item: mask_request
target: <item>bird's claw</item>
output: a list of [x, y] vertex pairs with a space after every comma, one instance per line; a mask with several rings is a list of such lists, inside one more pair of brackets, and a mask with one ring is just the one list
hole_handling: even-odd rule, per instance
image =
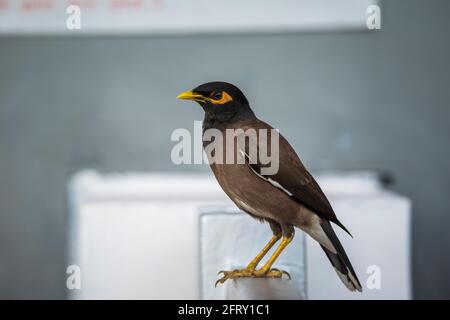
[[291, 277], [289, 273], [283, 270], [275, 269], [277, 268], [273, 268], [267, 271], [247, 269], [242, 269], [240, 270], [236, 269], [232, 271], [226, 271], [222, 270], [218, 272], [218, 275], [223, 274], [223, 277], [219, 279], [214, 283], [216, 288], [219, 283], [223, 284], [226, 280], [231, 279], [243, 277], [262, 278], [262, 277], [275, 278], [282, 278], [283, 274], [287, 276], [290, 281]]
[[287, 276], [290, 281], [291, 279], [291, 278], [290, 274], [286, 271], [277, 269], [278, 268], [273, 268], [271, 269], [270, 269], [269, 273], [275, 272], [275, 276], [271, 276], [274, 277], [282, 277], [283, 274]]
[[226, 271], [222, 270], [218, 272], [218, 275], [223, 274], [223, 277], [219, 279], [215, 282], [215, 286], [216, 288], [219, 283], [223, 284], [226, 280], [241, 277], [251, 277], [255, 270], [247, 269], [238, 270], [240, 269], [236, 269], [232, 271]]
[[222, 270], [217, 273], [217, 275], [220, 275], [222, 273], [225, 275], [231, 272], [236, 272], [240, 270], [237, 269], [232, 270], [234, 271], [228, 271]]

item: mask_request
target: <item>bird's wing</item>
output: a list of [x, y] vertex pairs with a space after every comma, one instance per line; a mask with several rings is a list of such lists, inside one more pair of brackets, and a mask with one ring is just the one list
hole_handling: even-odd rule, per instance
[[[287, 193], [297, 201], [317, 214], [319, 217], [336, 224], [351, 235], [348, 231], [337, 218], [327, 198], [314, 178], [307, 170], [302, 163], [295, 151], [283, 136], [279, 133], [279, 157], [278, 170], [275, 174], [269, 175], [264, 175], [263, 168], [272, 164], [263, 165], [261, 161], [252, 159], [249, 164], [255, 173], [261, 177]], [[255, 123], [250, 126], [256, 130], [260, 129], [275, 130], [269, 125], [262, 121]], [[258, 154], [259, 154], [261, 138], [256, 141], [250, 141], [246, 146], [245, 154], [248, 158], [251, 153], [248, 148], [250, 143], [258, 143]], [[273, 149], [268, 142], [268, 149], [270, 153]], [[270, 140], [270, 136], [267, 140]]]

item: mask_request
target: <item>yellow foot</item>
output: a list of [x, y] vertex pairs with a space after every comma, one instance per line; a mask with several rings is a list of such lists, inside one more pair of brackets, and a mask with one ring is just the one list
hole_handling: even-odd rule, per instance
[[274, 268], [267, 271], [247, 269], [242, 269], [238, 270], [238, 269], [231, 271], [221, 271], [217, 274], [223, 274], [223, 277], [217, 280], [215, 284], [215, 288], [218, 283], [223, 284], [226, 280], [231, 279], [243, 277], [262, 278], [262, 277], [275, 278], [282, 278], [283, 274], [287, 275], [290, 280], [291, 278], [289, 273], [285, 271]]

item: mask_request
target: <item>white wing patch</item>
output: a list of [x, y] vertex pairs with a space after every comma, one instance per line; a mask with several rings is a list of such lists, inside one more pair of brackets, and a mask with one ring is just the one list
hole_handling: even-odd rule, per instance
[[[255, 170], [253, 168], [250, 164], [249, 166], [250, 168], [253, 172], [255, 174], [262, 179], [270, 183], [275, 187], [279, 189], [285, 193], [290, 196], [293, 194], [286, 189], [280, 184], [276, 181], [269, 177], [265, 177], [263, 176]], [[240, 150], [241, 155], [245, 158], [248, 158], [250, 161], [250, 158], [248, 154], [247, 154], [242, 150]]]
[[249, 205], [243, 201], [239, 199], [236, 199], [237, 203], [239, 204], [238, 207], [239, 207], [243, 210], [255, 215], [258, 216], [257, 213], [257, 211]]

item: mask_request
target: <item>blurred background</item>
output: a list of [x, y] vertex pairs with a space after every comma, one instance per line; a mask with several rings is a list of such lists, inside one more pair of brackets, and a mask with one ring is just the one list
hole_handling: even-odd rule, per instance
[[[219, 32], [200, 32], [194, 28], [189, 32], [125, 32], [80, 34], [47, 30], [33, 32], [32, 26], [20, 29], [20, 17], [1, 13], [19, 2], [2, 0], [0, 4], [0, 73], [0, 244], [0, 298], [63, 298], [67, 296], [66, 285], [68, 212], [67, 185], [70, 178], [82, 169], [91, 168], [104, 172], [130, 171], [155, 172], [201, 172], [209, 174], [207, 165], [175, 166], [170, 159], [172, 131], [177, 128], [191, 129], [193, 121], [203, 119], [202, 109], [174, 99], [178, 93], [208, 81], [219, 80], [231, 82], [243, 89], [258, 116], [280, 129], [312, 170], [378, 170], [390, 173], [394, 179], [393, 190], [410, 198], [413, 204], [412, 227], [412, 275], [413, 297], [417, 299], [450, 298], [450, 258], [446, 252], [450, 242], [450, 199], [449, 105], [450, 61], [449, 20], [450, 2], [443, 0], [424, 1], [412, 0], [382, 1], [381, 30], [370, 30], [350, 24], [341, 28], [328, 24], [323, 28], [319, 25], [271, 27], [254, 30], [245, 27]], [[31, 10], [52, 2], [38, 1]], [[165, 0], [156, 3], [164, 7]]]

